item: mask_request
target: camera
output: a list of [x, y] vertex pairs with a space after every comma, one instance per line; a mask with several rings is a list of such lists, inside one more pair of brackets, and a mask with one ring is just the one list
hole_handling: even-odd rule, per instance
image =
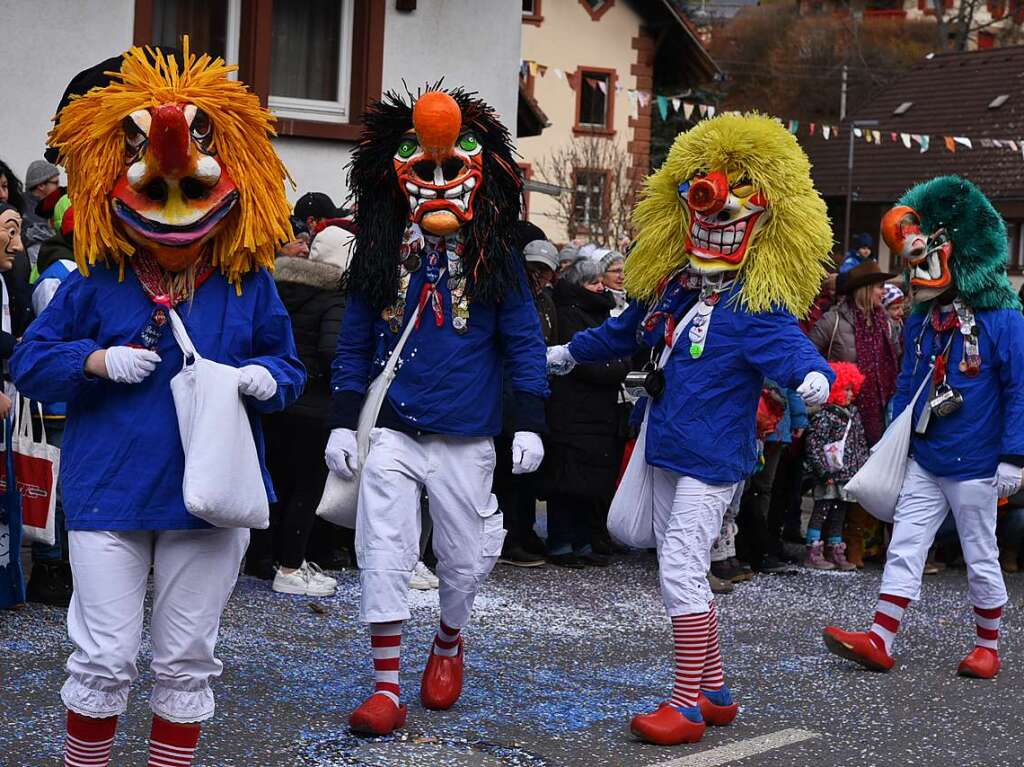
[[935, 394], [929, 401], [928, 405], [931, 411], [937, 416], [944, 417], [951, 415], [957, 411], [963, 404], [963, 397], [958, 391], [947, 385], [943, 385], [938, 388]]
[[624, 385], [626, 389], [637, 396], [646, 395], [653, 399], [661, 395], [665, 388], [665, 376], [662, 370], [654, 368], [629, 372], [624, 379]]

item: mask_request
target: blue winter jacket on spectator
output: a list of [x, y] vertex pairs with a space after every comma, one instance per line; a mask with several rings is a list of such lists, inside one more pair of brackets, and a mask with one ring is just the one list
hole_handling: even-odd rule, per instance
[[[647, 430], [646, 457], [649, 464], [713, 484], [731, 484], [749, 476], [754, 470], [758, 455], [756, 440], [756, 409], [765, 376], [788, 388], [797, 388], [810, 371], [818, 371], [833, 382], [835, 374], [801, 330], [792, 314], [782, 310], [754, 313], [743, 310], [734, 299], [739, 285], [724, 294], [712, 312], [704, 351], [696, 360], [690, 356], [686, 328], [680, 334], [678, 344], [665, 367], [666, 389], [654, 402]], [[664, 317], [645, 330], [641, 325], [650, 307], [634, 300], [620, 316], [609, 320], [599, 327], [576, 334], [568, 348], [578, 363], [590, 363], [630, 356], [645, 347], [652, 348], [664, 338]], [[693, 291], [668, 291], [655, 308], [680, 319], [698, 297]]]
[[[924, 468], [935, 475], [960, 480], [994, 477], [999, 461], [1024, 464], [1024, 317], [1015, 309], [976, 311], [982, 365], [979, 375], [971, 377], [958, 370], [963, 354], [963, 336], [954, 329], [947, 370], [947, 382], [963, 396], [963, 405], [951, 415], [940, 417], [933, 414], [925, 436], [912, 436], [911, 455]], [[950, 335], [944, 332], [938, 339], [927, 314], [915, 313], [907, 320], [904, 330], [904, 353], [893, 403], [894, 415], [905, 409], [928, 373], [933, 355], [941, 353]], [[927, 386], [916, 404], [913, 422], [915, 426], [928, 398], [929, 390]], [[921, 340], [919, 358], [916, 349], [919, 335]]]
[[802, 399], [795, 389], [779, 387], [771, 381], [765, 381], [766, 385], [775, 389], [787, 401], [784, 413], [775, 431], [766, 438], [765, 442], [781, 442], [788, 445], [792, 440], [792, 432], [799, 429], [806, 430], [809, 425], [806, 406]]
[[[141, 336], [155, 309], [131, 268], [120, 283], [116, 272], [98, 264], [87, 279], [77, 272], [64, 281], [43, 314], [30, 326], [10, 363], [16, 388], [27, 397], [44, 402], [66, 402], [68, 415], [62, 450], [61, 477], [63, 503], [69, 530], [166, 530], [210, 527], [186, 511], [182, 493], [184, 456], [169, 382], [183, 367], [183, 356], [167, 324], [163, 326], [156, 348], [161, 360], [154, 372], [139, 384], [120, 384], [86, 375], [84, 362], [93, 351], [120, 345], [144, 346]], [[306, 374], [297, 356], [288, 315], [279, 298], [271, 275], [263, 269], [242, 279], [242, 295], [217, 271], [198, 288], [194, 300], [177, 308], [198, 353], [211, 360], [239, 367], [252, 364], [266, 367], [278, 384], [276, 395], [264, 402], [245, 397], [269, 499], [274, 500], [272, 485], [263, 460], [263, 441], [258, 414], [281, 410], [300, 396]]]
[[[537, 311], [526, 285], [525, 271], [521, 270], [520, 286], [496, 303], [471, 302], [465, 333], [456, 332], [452, 324], [451, 294], [446, 275], [437, 282], [443, 304], [443, 320], [439, 326], [429, 303], [424, 309], [419, 324], [408, 339], [378, 423], [387, 426], [390, 418], [398, 420], [391, 425], [411, 433], [428, 433], [472, 437], [492, 437], [502, 433], [502, 369], [509, 371], [507, 383], [515, 400], [515, 430], [541, 432], [545, 430], [544, 400], [547, 396], [546, 352]], [[332, 402], [329, 427], [356, 429], [359, 411], [369, 384], [382, 370], [400, 338], [358, 292], [352, 292], [347, 306], [332, 368]], [[406, 296], [405, 323], [411, 320], [427, 275], [425, 267], [412, 273]]]

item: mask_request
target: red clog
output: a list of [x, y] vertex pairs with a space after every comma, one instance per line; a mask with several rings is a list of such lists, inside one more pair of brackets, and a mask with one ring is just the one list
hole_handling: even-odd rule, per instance
[[647, 742], [658, 745], [671, 746], [686, 743], [695, 743], [701, 740], [706, 728], [704, 721], [694, 722], [669, 703], [663, 703], [657, 710], [651, 713], [635, 716], [631, 721], [630, 728], [633, 734]]
[[976, 647], [959, 663], [958, 672], [960, 676], [982, 679], [995, 679], [1001, 667], [1001, 662], [997, 652], [992, 649], [984, 647]]
[[724, 706], [715, 704], [702, 693], [698, 697], [698, 704], [701, 710], [702, 716], [707, 725], [716, 726], [726, 726], [732, 723], [738, 714], [739, 710], [739, 705], [734, 702], [732, 704]]
[[831, 626], [824, 629], [823, 635], [826, 646], [834, 654], [857, 663], [871, 670], [884, 672], [890, 670], [894, 664], [894, 660], [888, 653], [881, 638], [871, 632], [850, 632]]
[[460, 697], [463, 685], [464, 665], [464, 652], [462, 636], [458, 641], [458, 653], [454, 656], [440, 656], [431, 650], [421, 682], [421, 700], [424, 707], [433, 710], [446, 710], [451, 708]]
[[371, 735], [387, 735], [404, 726], [407, 716], [407, 707], [403, 705], [396, 705], [392, 699], [387, 695], [375, 693], [369, 697], [351, 714], [349, 722], [352, 732]]

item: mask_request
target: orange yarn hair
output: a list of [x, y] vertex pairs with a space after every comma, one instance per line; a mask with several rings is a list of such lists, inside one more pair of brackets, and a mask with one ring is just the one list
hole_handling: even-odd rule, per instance
[[829, 362], [830, 366], [836, 374], [836, 380], [830, 391], [828, 403], [844, 407], [851, 403], [847, 400], [847, 387], [852, 388], [852, 396], [851, 401], [856, 398], [866, 378], [855, 364], [847, 362]]

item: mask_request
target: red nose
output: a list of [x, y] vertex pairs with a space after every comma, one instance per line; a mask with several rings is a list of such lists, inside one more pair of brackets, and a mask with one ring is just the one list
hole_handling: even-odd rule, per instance
[[158, 172], [166, 176], [177, 176], [186, 170], [189, 160], [190, 137], [189, 130], [182, 108], [176, 104], [164, 104], [153, 109], [148, 148], [155, 158], [158, 166]]
[[695, 211], [705, 215], [710, 215], [718, 212], [723, 208], [728, 197], [729, 191], [728, 180], [724, 174], [719, 172], [713, 172], [703, 178], [693, 181], [687, 194], [687, 199], [690, 206]]

